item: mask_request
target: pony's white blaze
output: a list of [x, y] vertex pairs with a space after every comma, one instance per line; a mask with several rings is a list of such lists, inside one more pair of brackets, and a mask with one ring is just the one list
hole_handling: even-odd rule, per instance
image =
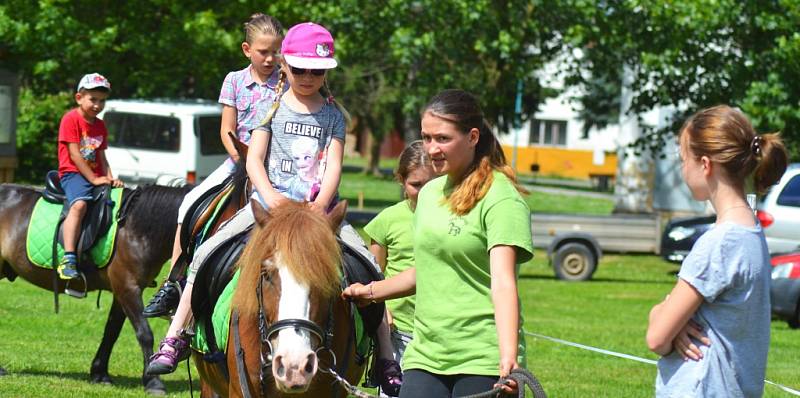
[[[309, 290], [308, 287], [297, 282], [292, 273], [284, 266], [279, 266], [279, 274], [281, 282], [281, 294], [278, 309], [277, 320], [292, 319], [303, 319], [308, 320], [310, 315]], [[310, 335], [307, 331], [291, 328], [279, 330], [278, 338], [280, 343], [278, 345], [281, 351], [297, 352], [310, 351], [311, 349]]]
[[[272, 371], [278, 388], [285, 392], [293, 392], [297, 393], [306, 391], [317, 370], [317, 358], [311, 346], [311, 337], [309, 331], [293, 328], [279, 330], [274, 345], [275, 350], [272, 365]], [[309, 320], [310, 313], [309, 288], [298, 281], [287, 267], [278, 260], [278, 268], [281, 284], [281, 294], [278, 306], [277, 320], [292, 319], [300, 319]]]

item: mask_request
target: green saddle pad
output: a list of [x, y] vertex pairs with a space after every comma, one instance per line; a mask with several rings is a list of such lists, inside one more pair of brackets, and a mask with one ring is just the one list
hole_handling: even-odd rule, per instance
[[[227, 346], [229, 329], [231, 314], [231, 303], [235, 289], [238, 283], [240, 271], [238, 269], [231, 280], [223, 291], [215, 306], [212, 316], [212, 323], [217, 347], [224, 350]], [[356, 311], [355, 316], [357, 351], [360, 355], [366, 355], [369, 349], [369, 338], [364, 331], [359, 313]], [[197, 324], [194, 337], [191, 342], [191, 346], [195, 350], [205, 354], [209, 353], [209, 347], [207, 341], [207, 334], [203, 325]]]
[[[51, 269], [54, 262], [52, 256], [52, 246], [63, 204], [53, 204], [41, 198], [36, 203], [30, 218], [26, 243], [26, 250], [29, 261], [39, 267]], [[105, 267], [111, 261], [117, 229], [117, 218], [121, 203], [123, 188], [113, 188], [110, 197], [114, 204], [111, 217], [112, 222], [106, 234], [98, 239], [89, 251], [92, 261], [99, 268]], [[63, 247], [59, 244], [57, 248], [57, 255], [59, 259], [64, 253]]]
[[[235, 289], [238, 283], [240, 272], [238, 269], [234, 274], [231, 280], [227, 285], [215, 305], [212, 316], [212, 323], [217, 346], [223, 351], [227, 346], [228, 332], [231, 314], [231, 303]], [[194, 337], [191, 343], [192, 348], [205, 354], [210, 351], [207, 341], [208, 337], [204, 325], [196, 324], [196, 328]]]

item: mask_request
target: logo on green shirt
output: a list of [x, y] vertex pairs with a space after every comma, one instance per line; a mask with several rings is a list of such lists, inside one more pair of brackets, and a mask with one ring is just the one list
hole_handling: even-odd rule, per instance
[[466, 223], [461, 216], [452, 216], [449, 221], [449, 227], [448, 234], [452, 236], [458, 236], [461, 232], [462, 228]]

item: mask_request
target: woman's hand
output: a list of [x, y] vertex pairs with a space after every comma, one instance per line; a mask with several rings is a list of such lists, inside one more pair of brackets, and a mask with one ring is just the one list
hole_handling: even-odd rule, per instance
[[342, 299], [350, 299], [355, 301], [358, 307], [363, 307], [375, 302], [374, 301], [374, 297], [372, 291], [372, 284], [366, 285], [359, 283], [354, 283], [344, 289], [341, 295]]
[[694, 321], [690, 319], [685, 326], [681, 329], [673, 340], [672, 344], [674, 350], [678, 352], [685, 361], [691, 360], [698, 361], [703, 358], [702, 350], [692, 341], [691, 337], [693, 337], [703, 345], [710, 346], [711, 341], [705, 334], [701, 326]]
[[116, 188], [119, 188], [124, 186], [124, 183], [119, 179], [111, 179], [111, 185]]
[[[500, 378], [504, 378], [508, 376], [513, 369], [520, 368], [517, 362], [514, 358], [506, 359], [501, 358], [499, 369]], [[517, 383], [513, 380], [509, 380], [504, 384], [497, 383], [493, 387], [502, 387], [503, 393], [508, 394], [517, 394], [518, 388]]]

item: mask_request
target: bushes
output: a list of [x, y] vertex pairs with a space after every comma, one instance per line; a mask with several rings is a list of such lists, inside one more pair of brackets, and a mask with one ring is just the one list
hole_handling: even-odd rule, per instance
[[58, 131], [60, 120], [64, 113], [75, 105], [70, 93], [63, 92], [56, 94], [35, 95], [30, 88], [22, 88], [20, 92], [19, 105], [19, 111], [17, 121], [17, 150], [19, 161], [19, 166], [14, 176], [17, 182], [41, 185], [48, 170], [57, 169], [58, 165], [57, 154], [57, 145]]

